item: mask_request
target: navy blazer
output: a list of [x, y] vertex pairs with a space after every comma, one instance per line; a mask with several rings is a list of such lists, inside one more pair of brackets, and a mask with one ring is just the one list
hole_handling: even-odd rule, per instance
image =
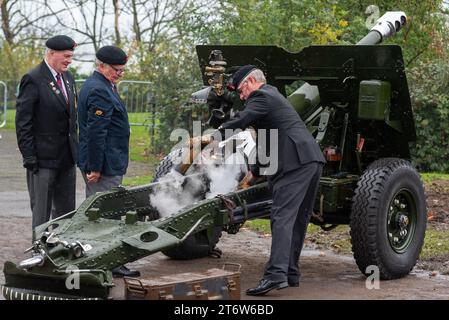
[[100, 73], [96, 71], [85, 82], [80, 91], [78, 103], [79, 141], [78, 166], [82, 172], [98, 171], [103, 175], [108, 176], [125, 175], [128, 166], [129, 156], [129, 145], [130, 129], [127, 111], [125, 106], [118, 94], [113, 90], [112, 83], [108, 80]]
[[70, 167], [76, 163], [76, 159], [78, 143], [77, 136], [76, 103], [76, 90], [74, 80], [70, 72], [62, 72], [63, 81], [68, 97], [68, 102], [64, 97], [46, 63], [43, 60], [40, 64], [22, 77], [19, 89], [19, 93], [16, 104], [16, 130], [18, 145], [23, 157], [36, 156], [39, 166], [43, 168], [58, 169]]
[[274, 86], [268, 85], [264, 85], [260, 88], [252, 92], [247, 99], [244, 110], [236, 114], [234, 118], [224, 123], [221, 127], [224, 129], [245, 129], [251, 125], [256, 129], [267, 129], [267, 137], [269, 138], [269, 129], [278, 129], [278, 171], [270, 177], [273, 182], [284, 176], [288, 172], [296, 169], [305, 164], [313, 162], [326, 163], [323, 154], [315, 140], [304, 124], [300, 117], [288, 101]]

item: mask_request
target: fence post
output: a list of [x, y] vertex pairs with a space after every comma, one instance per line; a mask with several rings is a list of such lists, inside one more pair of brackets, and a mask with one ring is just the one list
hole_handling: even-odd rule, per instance
[[[0, 119], [0, 128], [4, 127], [6, 125], [7, 107], [7, 86], [5, 82], [1, 81], [0, 82], [0, 86], [1, 84], [4, 88], [4, 101], [3, 112], [1, 112], [2, 107], [1, 109], [0, 107], [0, 114], [3, 114], [3, 120]], [[1, 139], [1, 134], [0, 137]]]

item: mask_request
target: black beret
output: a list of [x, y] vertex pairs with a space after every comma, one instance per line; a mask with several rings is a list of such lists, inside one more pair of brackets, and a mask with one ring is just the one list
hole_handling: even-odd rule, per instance
[[231, 90], [236, 90], [239, 86], [242, 80], [249, 74], [254, 70], [258, 68], [257, 67], [253, 65], [246, 65], [244, 66], [243, 66], [234, 73], [231, 79], [230, 84], [228, 87]]
[[110, 64], [113, 65], [123, 65], [127, 63], [128, 58], [125, 52], [121, 49], [117, 47], [113, 46], [104, 46], [97, 51], [96, 55], [97, 59], [104, 63]]
[[60, 51], [66, 50], [70, 50], [73, 51], [74, 49], [77, 45], [75, 41], [71, 38], [65, 35], [57, 35], [47, 40], [45, 44], [47, 48]]

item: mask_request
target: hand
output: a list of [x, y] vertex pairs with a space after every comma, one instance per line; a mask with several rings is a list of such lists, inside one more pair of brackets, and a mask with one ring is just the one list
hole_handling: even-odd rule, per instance
[[33, 174], [37, 174], [39, 170], [38, 162], [36, 156], [29, 156], [23, 158], [23, 167], [24, 167], [29, 170], [32, 171]]
[[261, 176], [260, 169], [261, 169], [259, 165], [257, 164], [251, 164], [249, 166], [250, 172], [251, 172], [253, 177], [256, 178], [260, 178]]
[[187, 145], [189, 148], [193, 148], [194, 146], [201, 145], [201, 148], [203, 148], [209, 144], [214, 141], [213, 136], [212, 134], [206, 134], [208, 135], [199, 136], [191, 138], [188, 140]]
[[91, 171], [91, 172], [86, 174], [86, 176], [89, 184], [90, 183], [97, 183], [101, 176], [101, 172]]
[[251, 185], [251, 180], [253, 177], [251, 171], [249, 171], [246, 175], [240, 182], [238, 185], [238, 189], [245, 189], [250, 187]]
[[207, 134], [202, 136], [201, 137], [201, 145], [204, 146], [209, 144], [214, 141], [213, 139], [213, 135], [211, 134]]

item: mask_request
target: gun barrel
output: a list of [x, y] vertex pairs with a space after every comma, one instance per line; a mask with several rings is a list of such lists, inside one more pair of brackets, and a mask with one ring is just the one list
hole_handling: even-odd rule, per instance
[[405, 13], [401, 11], [394, 11], [385, 13], [382, 17], [377, 20], [376, 24], [372, 27], [370, 31], [364, 38], [359, 41], [356, 45], [374, 45], [380, 43], [386, 39], [392, 36], [397, 32], [405, 25], [407, 18]]

